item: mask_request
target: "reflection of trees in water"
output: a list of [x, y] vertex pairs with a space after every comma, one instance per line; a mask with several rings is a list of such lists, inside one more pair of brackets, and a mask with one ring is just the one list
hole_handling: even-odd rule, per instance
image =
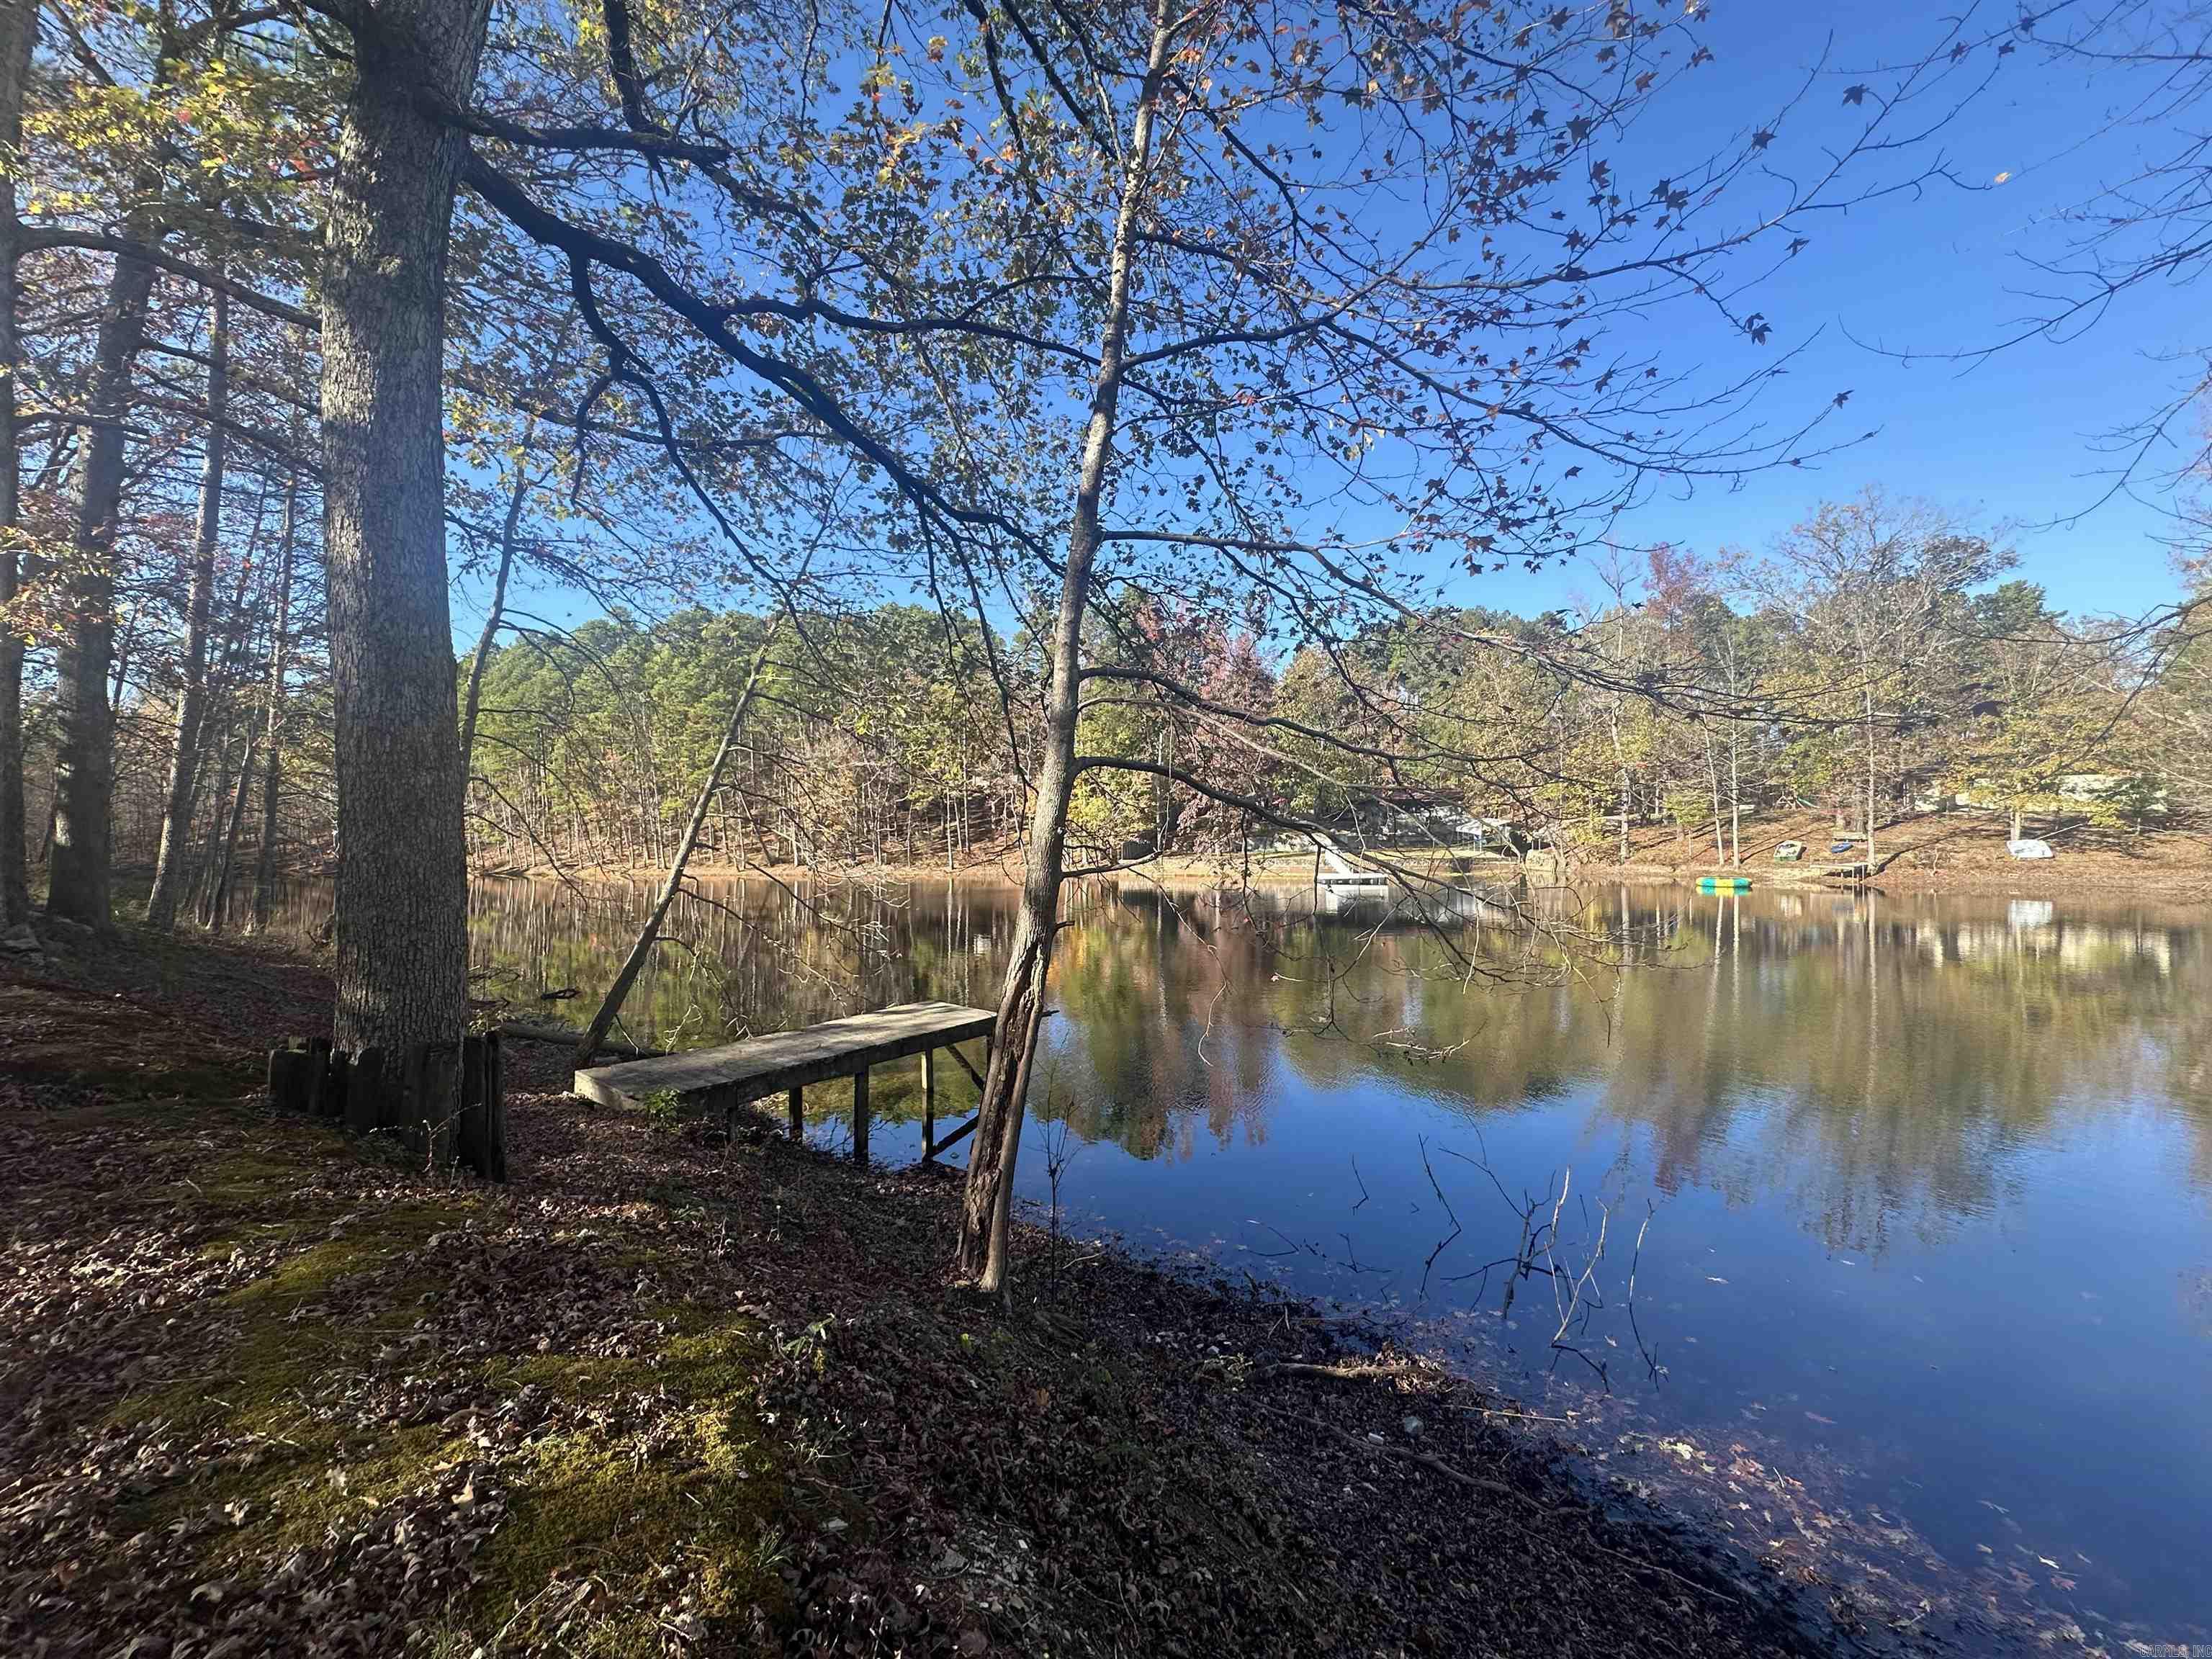
[[[633, 988], [624, 1011], [624, 1027], [641, 1041], [688, 1047], [816, 1021], [893, 1002], [930, 997], [969, 1003], [994, 997], [1002, 965], [1003, 906], [969, 890], [876, 888], [857, 883], [811, 884], [791, 890], [759, 880], [698, 883], [672, 906], [662, 944]], [[473, 966], [484, 992], [528, 1004], [544, 991], [574, 987], [586, 1006], [602, 993], [623, 958], [653, 893], [645, 884], [570, 890], [555, 884], [517, 881], [480, 884], [471, 908]]]
[[[1592, 973], [1571, 984], [1464, 985], [1450, 952], [1419, 930], [1372, 932], [1352, 919], [1307, 920], [1263, 945], [1231, 921], [1197, 927], [1158, 904], [1076, 933], [1063, 994], [1077, 1029], [1062, 1039], [1099, 1085], [1073, 1108], [1079, 1132], [1113, 1138], [1141, 1157], [1182, 1146], [1200, 1121], [1218, 1139], [1236, 1122], [1261, 1133], [1271, 1055], [1316, 1090], [1345, 1091], [1389, 1076], [1479, 1113], [1594, 1085], [1606, 1113], [1650, 1134], [1655, 1181], [1669, 1189], [1696, 1182], [1741, 1200], [1782, 1190], [1831, 1246], [1878, 1251], [1900, 1223], [1936, 1231], [2002, 1198], [2013, 1150], [2047, 1137], [2063, 1110], [2168, 1091], [2185, 1103], [2202, 1164], [2212, 1147], [2201, 1073], [2212, 1030], [2212, 999], [2192, 919], [2130, 915], [2045, 921], [1991, 915], [1987, 901], [1905, 904], [1828, 895], [1789, 896], [1795, 911], [1670, 890], [1589, 908], [1584, 925], [1611, 920], [1642, 961], [1636, 971]], [[1395, 1050], [1408, 1029], [1443, 1059], [1401, 1059]], [[1194, 1041], [1212, 1007], [1213, 1029], [1201, 1069]]]
[[1251, 1142], [1265, 1139], [1270, 1042], [1267, 968], [1254, 933], [1206, 898], [1171, 903], [1153, 894], [1127, 894], [1090, 913], [1063, 939], [1055, 981], [1068, 1028], [1054, 1034], [1055, 1061], [1093, 1079], [1093, 1086], [1072, 1091], [1065, 1106], [1075, 1131], [1091, 1139], [1111, 1139], [1138, 1158], [1191, 1155], [1199, 1126], [1222, 1145], [1238, 1129]]
[[[2202, 1009], [2208, 988], [2194, 930], [2126, 916], [2019, 927], [1976, 905], [1900, 906], [1880, 898], [1819, 900], [1796, 919], [1760, 914], [1753, 902], [1708, 900], [1675, 933], [1662, 966], [1621, 976], [1606, 1008], [1620, 1036], [1607, 1042], [1589, 1002], [1569, 1006], [1607, 1113], [1650, 1133], [1655, 1181], [1668, 1189], [1693, 1182], [1741, 1200], [1782, 1189], [1831, 1246], [1878, 1251], [1900, 1221], [1939, 1231], [1959, 1215], [1984, 1212], [2003, 1195], [2014, 1149], [2043, 1139], [2069, 1107], [2132, 1099], [2165, 1088], [2177, 1015]], [[2200, 1146], [2208, 1128], [2200, 1110], [2194, 1121]]]
[[[2212, 989], [2198, 915], [2112, 909], [2061, 915], [1997, 901], [1760, 893], [1745, 901], [1607, 889], [1601, 896], [1549, 896], [1550, 915], [1632, 941], [1638, 969], [1592, 970], [1567, 983], [1466, 984], [1455, 955], [1419, 928], [1374, 928], [1374, 917], [1310, 915], [1293, 900], [1252, 904], [1139, 891], [1085, 893], [1075, 901], [1055, 979], [1060, 1007], [1036, 1109], [1143, 1158], [1189, 1156], [1201, 1137], [1259, 1141], [1289, 1079], [1324, 1094], [1402, 1084], [1476, 1115], [1590, 1087], [1609, 1116], [1648, 1135], [1655, 1180], [1668, 1189], [1696, 1183], [1741, 1200], [1781, 1190], [1832, 1246], [1879, 1250], [1900, 1224], [1936, 1231], [2002, 1198], [2011, 1150], [2041, 1140], [2071, 1108], [2164, 1094], [2182, 1109], [2199, 1184], [2212, 1188]], [[923, 996], [988, 1006], [1002, 975], [1013, 894], [988, 887], [819, 885], [798, 903], [771, 884], [709, 883], [676, 908], [678, 944], [664, 946], [632, 996], [627, 1028], [640, 1039], [705, 1042]], [[542, 990], [574, 985], [586, 1003], [608, 982], [651, 896], [644, 885], [573, 893], [552, 884], [498, 883], [478, 888], [472, 921], [477, 965], [489, 988], [526, 1005]], [[1456, 945], [1503, 967], [1519, 964], [1526, 942], [1496, 926], [1470, 927]], [[326, 912], [307, 894], [290, 911], [307, 927]]]

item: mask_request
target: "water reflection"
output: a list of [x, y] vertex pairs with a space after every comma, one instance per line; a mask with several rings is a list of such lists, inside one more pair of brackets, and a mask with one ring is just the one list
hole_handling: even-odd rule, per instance
[[[1434, 1261], [1447, 1221], [1421, 1153], [1486, 1154], [1510, 1187], [1540, 1190], [1558, 1172], [1626, 1218], [1658, 1206], [1639, 1272], [1638, 1309], [1668, 1371], [1655, 1392], [1610, 1307], [1589, 1339], [1615, 1391], [1573, 1406], [1586, 1434], [1655, 1428], [1778, 1467], [1977, 1581], [1977, 1591], [2151, 1640], [2212, 1639], [2199, 1581], [2212, 1546], [2212, 982], [2202, 911], [2067, 902], [1759, 892], [1735, 898], [1671, 888], [1537, 895], [1531, 905], [1579, 945], [1568, 951], [1473, 905], [1447, 938], [1370, 907], [1333, 909], [1297, 891], [1263, 901], [1091, 890], [1073, 904], [1031, 1112], [1073, 1131], [1062, 1200], [1095, 1226], [1401, 1318], [1528, 1395], [1556, 1402], [1589, 1381], [1559, 1373], [1546, 1319], [1498, 1320], [1495, 1287], [1461, 1275], [1513, 1249], [1517, 1217], [1467, 1164], [1444, 1164], [1443, 1188], [1465, 1235]], [[677, 933], [632, 996], [627, 1029], [639, 1041], [695, 1045], [919, 997], [990, 1005], [1004, 970], [1014, 895], [990, 888], [823, 886], [794, 894], [758, 883], [709, 886], [677, 908]], [[613, 973], [649, 891], [505, 883], [478, 889], [471, 923], [479, 989], [522, 1003], [571, 987], [586, 1007]], [[878, 1157], [915, 1150], [895, 1080], [885, 1080]], [[1757, 1550], [1780, 1547], [1727, 1494], [1713, 1508]], [[1024, 1160], [1024, 1194], [1045, 1195], [1041, 1155]]]

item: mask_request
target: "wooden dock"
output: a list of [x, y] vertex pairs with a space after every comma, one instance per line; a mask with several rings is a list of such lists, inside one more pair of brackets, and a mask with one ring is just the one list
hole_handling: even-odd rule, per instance
[[1850, 861], [1803, 862], [1760, 867], [1759, 878], [1764, 885], [1802, 887], [1815, 886], [1859, 888], [1866, 885], [1876, 872], [1863, 861]]
[[996, 1017], [992, 1011], [941, 1002], [906, 1004], [735, 1043], [576, 1071], [573, 1092], [609, 1106], [637, 1108], [651, 1098], [673, 1097], [684, 1107], [725, 1110], [779, 1094], [786, 1096], [789, 1126], [794, 1139], [804, 1134], [803, 1091], [807, 1085], [848, 1076], [854, 1081], [853, 1136], [855, 1161], [868, 1159], [868, 1073], [873, 1066], [918, 1054], [922, 1057], [925, 1162], [973, 1131], [974, 1119], [939, 1140], [935, 1133], [935, 1053], [943, 1048], [981, 1085], [981, 1070], [954, 1045], [980, 1037], [988, 1050]]
[[1393, 881], [1388, 872], [1354, 866], [1333, 848], [1325, 848], [1319, 853], [1316, 878], [1316, 886], [1335, 896], [1388, 896]]

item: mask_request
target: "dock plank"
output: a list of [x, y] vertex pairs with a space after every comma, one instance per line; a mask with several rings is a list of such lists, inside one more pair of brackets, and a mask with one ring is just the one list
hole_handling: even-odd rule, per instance
[[637, 1106], [652, 1095], [673, 1094], [690, 1105], [731, 1106], [801, 1088], [811, 1083], [853, 1075], [863, 1068], [990, 1034], [996, 1022], [994, 1012], [944, 1002], [918, 1001], [731, 1044], [575, 1072], [573, 1091], [609, 1106]]

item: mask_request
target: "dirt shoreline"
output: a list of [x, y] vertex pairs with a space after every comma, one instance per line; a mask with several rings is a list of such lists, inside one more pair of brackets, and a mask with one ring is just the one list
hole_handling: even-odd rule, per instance
[[39, 969], [0, 969], [0, 1199], [9, 1218], [0, 1291], [16, 1340], [0, 1375], [0, 1649], [143, 1653], [1797, 1653], [1832, 1652], [1838, 1608], [1705, 1537], [1601, 1509], [1564, 1446], [1498, 1425], [1478, 1390], [1284, 1300], [1170, 1276], [1112, 1250], [1068, 1246], [1024, 1228], [1013, 1304], [985, 1304], [944, 1282], [956, 1209], [946, 1176], [861, 1172], [774, 1137], [602, 1112], [558, 1093], [558, 1055], [514, 1049], [515, 1182], [495, 1189], [411, 1170], [318, 1124], [270, 1115], [254, 1087], [261, 1050], [327, 1018], [329, 986], [312, 963], [277, 950], [123, 939], [60, 941]]
[[[1877, 830], [1876, 854], [1887, 863], [1871, 884], [1893, 893], [2016, 894], [2045, 897], [2129, 893], [2178, 902], [2212, 902], [2212, 830], [2192, 825], [2149, 830], [2140, 836], [2075, 823], [2043, 830], [2058, 855], [2047, 862], [2014, 860], [2005, 850], [2006, 828], [1984, 815], [1953, 813], [1900, 821]], [[1834, 830], [1826, 819], [1801, 815], [1745, 823], [1741, 863], [1716, 861], [1710, 842], [1648, 829], [1633, 836], [1626, 861], [1595, 852], [1537, 880], [1543, 885], [1578, 886], [1592, 883], [1688, 883], [1707, 875], [1747, 876], [1756, 889], [1821, 890], [1810, 867], [1822, 861]], [[799, 884], [847, 881], [900, 884], [962, 882], [1017, 886], [1022, 876], [1018, 849], [1005, 847], [948, 872], [943, 862], [805, 868], [695, 863], [688, 873], [702, 880]], [[1255, 856], [1249, 866], [1182, 856], [1168, 857], [1104, 878], [1130, 890], [1234, 890], [1242, 886], [1285, 892], [1312, 888], [1315, 869], [1310, 851], [1278, 851]], [[1512, 882], [1525, 873], [1518, 860], [1484, 855], [1449, 855], [1418, 851], [1389, 853], [1392, 861], [1459, 880]], [[565, 873], [584, 882], [652, 885], [665, 872], [646, 867], [577, 866]], [[478, 870], [480, 878], [550, 879], [562, 873], [540, 865], [528, 869]], [[1804, 863], [1776, 863], [1774, 848], [1788, 839], [1802, 842], [1808, 849]]]

